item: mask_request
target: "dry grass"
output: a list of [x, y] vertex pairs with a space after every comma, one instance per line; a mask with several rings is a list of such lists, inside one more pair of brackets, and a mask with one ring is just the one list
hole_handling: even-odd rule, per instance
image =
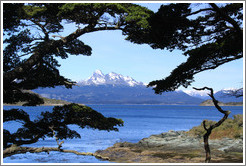
[[[213, 130], [210, 136], [210, 139], [220, 139], [224, 137], [233, 138], [239, 138], [243, 136], [243, 115], [239, 114], [238, 115], [234, 115], [233, 119], [229, 118], [222, 123], [221, 126], [218, 127]], [[205, 133], [206, 132], [204, 129], [202, 124], [199, 126], [194, 127], [186, 133], [193, 136], [202, 137]], [[214, 121], [207, 121], [207, 126], [217, 123]]]

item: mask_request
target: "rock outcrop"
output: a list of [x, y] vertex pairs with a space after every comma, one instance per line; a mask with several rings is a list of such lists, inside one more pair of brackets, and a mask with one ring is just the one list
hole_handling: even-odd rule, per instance
[[[97, 151], [96, 153], [104, 157], [108, 157], [110, 161], [129, 163], [127, 162], [140, 163], [203, 163], [205, 158], [205, 154], [203, 144], [203, 139], [198, 137], [191, 136], [184, 131], [171, 131], [163, 133], [157, 135], [153, 135], [147, 138], [142, 139], [137, 143], [128, 143], [130, 142], [117, 143], [112, 147], [110, 147], [104, 150]], [[220, 140], [209, 140], [211, 150], [212, 158], [211, 162], [230, 163], [234, 163], [243, 162], [243, 138], [236, 139], [224, 138]]]
[[[202, 138], [189, 136], [186, 131], [172, 131], [171, 129], [171, 131], [159, 134], [160, 135], [153, 135], [147, 138], [145, 138], [141, 140], [137, 143], [137, 145], [145, 147], [153, 148], [156, 147], [164, 147], [162, 148], [167, 150], [178, 149], [203, 149], [203, 142]], [[236, 139], [227, 138], [223, 138], [220, 140], [209, 140], [210, 148], [220, 150], [226, 152], [243, 152], [243, 140], [242, 138]]]

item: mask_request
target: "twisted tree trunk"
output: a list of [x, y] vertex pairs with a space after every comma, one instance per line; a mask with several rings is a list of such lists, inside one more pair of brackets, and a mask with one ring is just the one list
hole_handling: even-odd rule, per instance
[[208, 140], [209, 140], [209, 137], [212, 132], [213, 129], [220, 126], [228, 117], [231, 112], [230, 111], [226, 111], [221, 108], [218, 104], [218, 102], [215, 98], [213, 93], [213, 89], [211, 88], [206, 87], [202, 88], [193, 88], [196, 90], [204, 90], [206, 89], [210, 91], [210, 94], [208, 94], [212, 99], [213, 102], [215, 106], [218, 111], [224, 114], [223, 118], [216, 123], [212, 125], [207, 128], [206, 124], [206, 120], [203, 121], [203, 126], [206, 131], [206, 132], [203, 137], [204, 141], [204, 147], [206, 154], [205, 162], [208, 163], [211, 161], [211, 153]]

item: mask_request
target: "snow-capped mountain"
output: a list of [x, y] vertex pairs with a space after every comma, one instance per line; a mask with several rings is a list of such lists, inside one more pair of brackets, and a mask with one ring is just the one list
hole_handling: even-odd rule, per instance
[[[214, 95], [216, 99], [222, 102], [242, 102], [243, 100], [243, 96], [239, 97], [236, 97], [236, 96], [232, 94], [235, 90], [236, 90], [238, 89], [232, 88], [226, 88], [228, 89], [223, 89], [215, 93]], [[236, 95], [237, 94], [238, 95], [239, 94], [243, 94], [243, 89], [241, 89], [237, 91]]]
[[[214, 98], [215, 96], [216, 100], [223, 102], [241, 102], [243, 101], [243, 97], [242, 96], [240, 97], [236, 97], [231, 93], [236, 90], [238, 89], [234, 88], [225, 88], [227, 89], [223, 89], [219, 91], [215, 91], [214, 94]], [[182, 91], [189, 95], [193, 97], [195, 97], [200, 98], [205, 100], [210, 99], [211, 99], [208, 95], [209, 92], [210, 94], [210, 91], [204, 90], [205, 91], [189, 90], [184, 90]], [[237, 94], [243, 93], [243, 92], [242, 88], [241, 90], [237, 91]]]
[[85, 80], [79, 81], [78, 84], [81, 85], [120, 85], [131, 86], [131, 87], [139, 85], [145, 85], [141, 82], [139, 82], [128, 76], [123, 76], [123, 75], [112, 72], [108, 74], [103, 74], [101, 70], [96, 70], [93, 74], [92, 76]]
[[203, 99], [207, 99], [209, 97], [208, 94], [210, 92], [203, 90], [205, 91], [200, 91], [192, 89], [193, 90], [184, 90], [182, 91], [189, 95], [195, 97]]
[[[208, 91], [184, 90], [175, 90], [177, 91], [163, 93], [162, 95], [156, 95], [152, 89], [153, 88], [148, 88], [141, 82], [139, 82], [128, 76], [123, 76], [123, 75], [112, 72], [108, 74], [103, 74], [101, 70], [96, 70], [91, 77], [78, 83], [79, 86], [75, 86], [71, 89], [67, 89], [61, 86], [58, 86], [54, 88], [40, 88], [33, 91], [37, 93], [48, 98], [65, 100], [71, 102], [89, 104], [165, 104], [194, 105], [198, 105], [205, 100], [209, 99], [211, 98], [207, 95]], [[237, 101], [241, 102], [243, 97], [237, 98], [234, 96], [230, 96], [225, 93], [229, 91], [219, 91], [213, 95], [218, 100], [224, 102], [232, 102]]]

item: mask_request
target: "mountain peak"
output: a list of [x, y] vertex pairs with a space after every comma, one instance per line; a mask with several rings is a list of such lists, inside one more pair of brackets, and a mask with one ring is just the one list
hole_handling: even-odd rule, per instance
[[80, 81], [79, 84], [82, 85], [121, 85], [128, 86], [145, 85], [141, 82], [139, 82], [128, 76], [124, 76], [120, 74], [118, 74], [114, 72], [112, 72], [108, 74], [104, 75], [101, 70], [96, 70], [93, 74], [92, 76], [85, 80]]
[[95, 75], [99, 75], [104, 76], [104, 75], [101, 70], [94, 70], [96, 71], [92, 74]]
[[208, 95], [209, 92], [205, 90], [206, 91], [200, 91], [192, 89], [193, 90], [184, 90], [182, 91], [189, 95], [195, 97], [203, 99], [205, 99], [209, 96]]

